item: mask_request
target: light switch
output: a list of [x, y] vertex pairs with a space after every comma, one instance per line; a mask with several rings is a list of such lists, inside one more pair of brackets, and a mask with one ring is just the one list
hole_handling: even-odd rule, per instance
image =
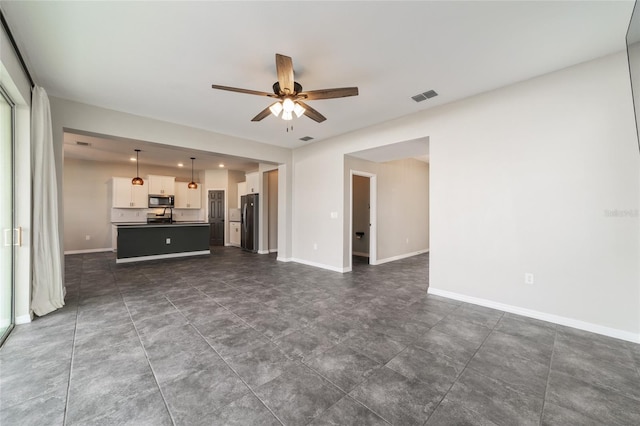
[[337, 219], [338, 217], [338, 212], [331, 212], [330, 215], [331, 219]]
[[166, 238], [166, 243], [167, 245], [171, 244], [171, 240], [170, 238]]

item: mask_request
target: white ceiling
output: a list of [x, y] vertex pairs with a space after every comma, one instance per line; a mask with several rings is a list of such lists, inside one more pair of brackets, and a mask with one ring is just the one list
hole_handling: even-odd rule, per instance
[[136, 157], [135, 149], [141, 149], [139, 161], [143, 164], [175, 168], [191, 168], [191, 157], [195, 157], [194, 164], [194, 170], [206, 170], [223, 168], [230, 170], [237, 170], [246, 172], [258, 170], [258, 163], [242, 158], [218, 155], [213, 153], [141, 141], [107, 137], [100, 135], [64, 132], [64, 154], [66, 158], [117, 163], [130, 162]]
[[[290, 148], [306, 144], [298, 139], [307, 135], [315, 138], [311, 143], [530, 78], [624, 49], [624, 39], [634, 1], [496, 1], [286, 2], [110, 2], [2, 1], [1, 7], [35, 81], [54, 96]], [[256, 124], [250, 119], [271, 103], [269, 98], [212, 90], [212, 83], [268, 92], [276, 79], [274, 57], [276, 52], [293, 57], [296, 79], [307, 90], [358, 85], [361, 94], [356, 97], [308, 102], [328, 119], [319, 125], [306, 117], [293, 120], [294, 132], [285, 132], [286, 122], [271, 116]], [[440, 95], [417, 104], [411, 96], [432, 89]]]
[[373, 162], [384, 162], [398, 160], [408, 158], [415, 158], [428, 163], [429, 145], [429, 138], [425, 137], [397, 143], [351, 153], [348, 155]]

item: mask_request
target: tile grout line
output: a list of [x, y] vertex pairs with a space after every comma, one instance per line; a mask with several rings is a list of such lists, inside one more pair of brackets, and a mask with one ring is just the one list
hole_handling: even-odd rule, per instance
[[[138, 328], [132, 316], [128, 305], [124, 298], [116, 279], [116, 286], [118, 289], [119, 294], [125, 307], [126, 308], [131, 322], [138, 338], [138, 340], [144, 352], [147, 363], [150, 369], [159, 392], [162, 399], [165, 407], [173, 425], [175, 426], [176, 424], [173, 414], [170, 409], [163, 391], [160, 385], [155, 371], [151, 363], [147, 350], [144, 345], [140, 336]], [[166, 300], [166, 296], [162, 295], [164, 296]]]
[[[204, 335], [200, 331], [195, 324], [194, 324], [185, 316], [189, 324], [226, 365], [238, 378], [254, 396], [274, 417], [274, 418], [284, 426], [284, 422], [280, 419], [254, 391], [248, 384], [227, 361], [210, 343]], [[257, 331], [241, 317], [199, 289], [192, 287], [197, 291], [203, 294], [207, 298], [211, 299], [215, 303], [239, 319], [253, 330]], [[167, 298], [169, 302], [180, 314], [184, 316], [182, 312], [171, 300]], [[235, 401], [231, 401], [219, 410], [215, 411], [217, 412]], [[271, 343], [270, 338], [268, 343]]]
[[67, 417], [70, 397], [71, 379], [73, 368], [75, 353], [78, 319], [80, 303], [80, 297], [82, 285], [82, 275], [84, 275], [84, 258], [83, 256], [81, 275], [80, 282], [78, 286], [77, 295], [78, 300], [77, 302], [75, 319], [74, 323], [73, 342], [72, 340], [71, 356], [69, 364], [69, 373], [67, 385], [67, 390], [66, 394], [64, 411], [63, 416], [63, 426], [67, 424]]
[[539, 420], [539, 424], [542, 425], [543, 421], [544, 412], [547, 399], [547, 394], [549, 390], [550, 378], [551, 374], [551, 370], [555, 353], [557, 336], [558, 332], [556, 327], [555, 329], [554, 338], [554, 342], [550, 359], [549, 364], [549, 368], [546, 381], [545, 391], [543, 397]]
[[[329, 407], [320, 413], [309, 422], [310, 423], [321, 416], [323, 414], [328, 411], [346, 397], [361, 405], [379, 417], [387, 423], [391, 424], [393, 423], [389, 421], [380, 414], [355, 398], [350, 396], [348, 392], [344, 391], [342, 388], [326, 377], [320, 372], [314, 369], [303, 362], [301, 362], [302, 365], [328, 382], [334, 386], [345, 395]], [[368, 378], [366, 378], [354, 386], [354, 388], [362, 384], [368, 380]], [[384, 364], [379, 367], [380, 368], [384, 367]]]
[[[189, 323], [209, 346], [220, 358], [225, 364], [239, 379], [247, 388], [274, 417], [279, 422], [284, 426], [285, 424], [266, 404], [255, 392], [248, 384], [238, 373], [225, 359], [209, 342], [201, 333], [199, 329], [193, 324]], [[226, 407], [235, 401], [231, 401], [231, 402], [220, 409]], [[221, 410], [217, 410], [217, 412]]]
[[497, 324], [501, 321], [504, 316], [504, 312], [502, 314], [494, 326], [481, 343], [474, 353], [469, 359], [460, 373], [455, 379], [449, 388], [444, 394], [438, 403], [427, 418], [423, 424], [423, 426], [427, 424], [430, 419], [436, 411], [448, 394], [458, 381], [459, 379], [464, 373], [473, 359], [483, 346], [488, 338], [494, 331]]
[[[382, 416], [373, 410], [352, 397], [339, 386], [334, 383], [322, 374], [312, 368], [303, 361], [304, 357], [302, 357], [298, 360], [284, 354], [286, 357], [317, 374], [335, 387], [345, 395], [325, 410], [320, 413], [309, 422], [312, 422], [330, 409], [344, 398], [347, 397], [364, 407], [379, 417], [385, 422], [391, 424], [391, 423]], [[282, 422], [273, 412], [240, 376], [227, 362], [224, 358], [209, 342], [200, 332], [197, 327], [198, 326], [192, 324], [193, 326], [207, 343], [218, 355], [224, 362], [240, 379], [261, 403], [275, 416], [278, 421]], [[265, 335], [243, 318], [201, 290], [196, 288], [196, 290], [212, 300], [218, 305], [241, 320], [245, 324], [249, 327], [262, 335]], [[291, 332], [283, 336], [286, 336], [297, 331], [303, 330], [309, 327], [308, 323], [302, 328]], [[270, 343], [272, 343], [279, 347], [274, 341], [274, 339], [270, 339], [266, 336]], [[331, 348], [333, 348], [343, 342], [339, 342], [334, 344]], [[360, 384], [365, 382], [368, 379], [364, 379]], [[358, 351], [361, 355], [366, 356]]]

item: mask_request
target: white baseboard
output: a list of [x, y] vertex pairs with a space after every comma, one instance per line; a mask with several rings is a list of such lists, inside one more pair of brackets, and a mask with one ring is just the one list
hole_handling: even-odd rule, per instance
[[615, 338], [635, 343], [640, 343], [640, 334], [633, 333], [583, 321], [520, 307], [457, 293], [430, 287], [428, 289], [428, 293], [447, 298], [482, 306], [549, 322]]
[[32, 320], [31, 315], [27, 314], [26, 315], [22, 315], [15, 318], [15, 324], [17, 325], [22, 324], [26, 324], [31, 322]]
[[351, 253], [353, 256], [364, 257], [369, 257], [369, 253], [359, 252], [355, 252], [355, 251]]
[[277, 257], [276, 261], [286, 262], [284, 263], [288, 262], [291, 262], [292, 260], [291, 258]]
[[278, 251], [278, 249], [269, 249], [269, 253], [277, 253]]
[[64, 251], [64, 255], [71, 254], [81, 254], [88, 253], [107, 252], [111, 252], [115, 250], [111, 247], [107, 248], [99, 248], [93, 249], [73, 250], [68, 250]]
[[184, 257], [202, 255], [209, 255], [211, 254], [210, 250], [203, 250], [201, 251], [195, 251], [189, 252], [175, 253], [156, 255], [142, 256], [127, 258], [116, 259], [116, 263], [128, 263], [142, 261], [163, 259]]
[[372, 265], [378, 265], [386, 263], [403, 259], [429, 252], [429, 248], [424, 250], [419, 250], [417, 251], [391, 257], [383, 259], [378, 259], [374, 262], [369, 263]]
[[341, 268], [323, 264], [296, 258], [291, 258], [291, 261], [302, 264], [329, 270], [341, 273], [350, 272], [351, 268]]
[[260, 254], [269, 254], [269, 250], [258, 250], [257, 253]]

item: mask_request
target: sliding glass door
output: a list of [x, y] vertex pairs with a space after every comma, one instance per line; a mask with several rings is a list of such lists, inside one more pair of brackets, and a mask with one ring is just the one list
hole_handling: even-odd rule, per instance
[[14, 106], [0, 85], [0, 228], [2, 232], [0, 250], [0, 345], [14, 326], [14, 257], [13, 250], [17, 234], [14, 229], [14, 189], [13, 174], [14, 165], [13, 160]]

